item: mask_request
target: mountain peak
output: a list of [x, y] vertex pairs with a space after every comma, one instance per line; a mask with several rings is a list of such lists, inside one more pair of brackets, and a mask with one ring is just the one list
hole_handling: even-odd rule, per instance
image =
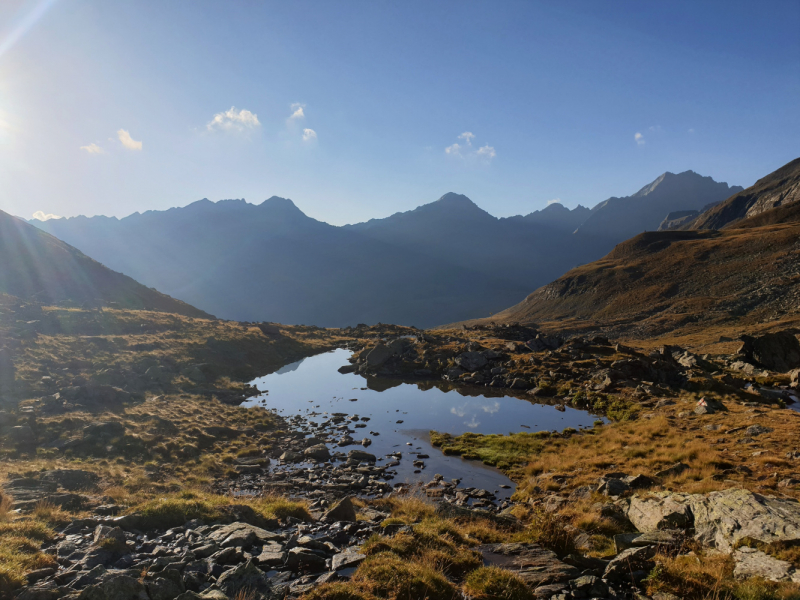
[[465, 195], [452, 192], [448, 192], [442, 196], [432, 204], [441, 204], [455, 207], [459, 206], [478, 207], [470, 198]]

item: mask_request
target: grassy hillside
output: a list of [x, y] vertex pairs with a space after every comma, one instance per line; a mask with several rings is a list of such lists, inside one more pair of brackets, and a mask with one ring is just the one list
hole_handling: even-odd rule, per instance
[[730, 325], [737, 326], [779, 321], [787, 325], [800, 322], [800, 220], [796, 211], [787, 207], [759, 215], [754, 222], [718, 231], [647, 232], [622, 243], [601, 260], [575, 268], [557, 280], [535, 291], [519, 304], [491, 317], [496, 322], [558, 322], [561, 328], [589, 329], [601, 327], [618, 333], [642, 338], [690, 328]]

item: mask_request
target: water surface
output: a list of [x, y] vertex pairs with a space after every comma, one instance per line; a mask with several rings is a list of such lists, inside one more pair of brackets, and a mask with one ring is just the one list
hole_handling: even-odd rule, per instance
[[[332, 412], [369, 418], [366, 428], [355, 429], [354, 439], [370, 438], [373, 442], [366, 450], [380, 458], [399, 451], [403, 453], [394, 482], [430, 481], [437, 472], [448, 479], [462, 479], [461, 487], [485, 488], [504, 498], [512, 491], [499, 486], [514, 486], [504, 474], [479, 462], [444, 455], [430, 444], [428, 432], [432, 430], [458, 435], [467, 432], [498, 434], [591, 427], [597, 416], [567, 407], [562, 413], [553, 406], [536, 404], [526, 400], [504, 395], [491, 396], [486, 388], [445, 391], [430, 383], [391, 381], [365, 378], [356, 374], [341, 374], [337, 370], [348, 363], [351, 351], [340, 349], [294, 362], [272, 374], [251, 381], [264, 394], [247, 400], [246, 406], [261, 406], [287, 417], [297, 414], [309, 417], [314, 422], [324, 421]], [[428, 455], [421, 473], [416, 473], [412, 463], [419, 453]], [[329, 448], [346, 452], [361, 447], [357, 445], [340, 448], [330, 443]]]

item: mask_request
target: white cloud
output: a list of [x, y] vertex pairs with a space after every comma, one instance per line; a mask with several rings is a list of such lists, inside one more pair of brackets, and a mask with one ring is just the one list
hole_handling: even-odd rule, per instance
[[463, 417], [467, 414], [466, 413], [463, 408], [461, 408], [451, 407], [450, 412], [455, 415], [459, 417]]
[[474, 133], [468, 132], [464, 132], [458, 136], [458, 138], [464, 140], [468, 146], [471, 146], [472, 139], [476, 138], [475, 137]]
[[456, 143], [454, 143], [454, 144], [446, 148], [445, 149], [445, 153], [451, 155], [461, 156], [460, 152], [461, 148], [460, 144]]
[[635, 141], [636, 141], [637, 145], [643, 145], [645, 144], [644, 135], [639, 132], [637, 132], [634, 137]]
[[37, 211], [33, 213], [32, 218], [36, 220], [42, 221], [46, 221], [52, 219], [60, 219], [63, 217], [50, 213], [46, 213], [42, 211]]
[[117, 131], [118, 138], [124, 147], [130, 150], [134, 150], [141, 151], [143, 146], [142, 141], [137, 141], [133, 139], [128, 131], [123, 129]]
[[[102, 154], [106, 152], [101, 147], [94, 143], [90, 144], [85, 146], [80, 146], [79, 149], [84, 150], [90, 154]], [[140, 148], [141, 146], [141, 142], [139, 142]]]
[[547, 204], [548, 206], [552, 204], [557, 204], [555, 203], [561, 204], [562, 202], [560, 198], [556, 198], [548, 201]]
[[495, 148], [488, 145], [479, 148], [476, 153], [479, 157], [489, 160], [493, 159], [496, 155]]
[[484, 412], [491, 414], [495, 414], [496, 413], [500, 410], [500, 403], [496, 401], [492, 404], [494, 405], [488, 406], [484, 405], [482, 408]]
[[305, 105], [298, 103], [294, 103], [290, 106], [292, 113], [288, 120], [296, 120], [303, 119], [305, 116], [304, 111]]
[[303, 140], [305, 141], [309, 141], [316, 140], [317, 138], [317, 134], [313, 129], [307, 128], [303, 130]]
[[206, 125], [209, 131], [219, 130], [232, 131], [242, 131], [250, 129], [255, 129], [261, 125], [256, 114], [248, 110], [242, 109], [238, 111], [232, 106], [229, 110], [215, 114], [211, 121]]
[[474, 429], [480, 425], [480, 424], [479, 420], [478, 422], [474, 416], [471, 421], [463, 423], [468, 427]]
[[464, 143], [456, 142], [445, 148], [445, 154], [465, 160], [472, 160], [470, 161], [480, 160], [488, 164], [492, 159], [496, 157], [496, 152], [495, 148], [487, 144], [477, 149], [472, 149], [472, 142], [477, 136], [471, 132], [466, 131], [456, 137]]

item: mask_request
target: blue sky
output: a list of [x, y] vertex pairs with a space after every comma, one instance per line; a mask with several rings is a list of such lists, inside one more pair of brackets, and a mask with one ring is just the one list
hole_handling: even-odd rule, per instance
[[0, 209], [29, 218], [35, 210], [60, 215], [116, 215], [185, 205], [197, 199], [245, 198], [255, 204], [272, 195], [289, 197], [310, 216], [338, 224], [384, 216], [429, 202], [449, 191], [464, 193], [497, 217], [530, 212], [557, 198], [568, 206], [591, 205], [610, 196], [631, 194], [663, 172], [691, 170], [744, 186], [800, 155], [800, 2], [522, 2], [238, 1], [4, 0], [0, 5]]

